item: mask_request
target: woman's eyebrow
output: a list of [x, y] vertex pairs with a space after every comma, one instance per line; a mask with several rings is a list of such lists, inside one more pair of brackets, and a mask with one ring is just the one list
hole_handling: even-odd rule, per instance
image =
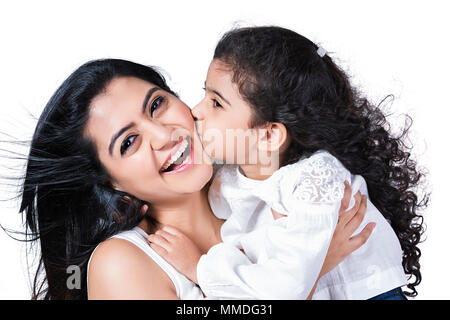
[[148, 102], [151, 98], [154, 92], [158, 90], [163, 90], [158, 87], [152, 87], [147, 93], [144, 99], [143, 104], [142, 113], [145, 113], [146, 108], [148, 104]]
[[109, 153], [112, 157], [112, 153], [114, 146], [114, 145], [116, 141], [122, 134], [135, 125], [135, 123], [133, 122], [131, 123], [130, 123], [121, 129], [112, 137], [109, 147]]
[[206, 81], [205, 83], [205, 87], [207, 91], [210, 91], [214, 93], [218, 96], [225, 102], [229, 105], [231, 106], [230, 102], [226, 99], [223, 96], [220, 92], [216, 90], [206, 86]]

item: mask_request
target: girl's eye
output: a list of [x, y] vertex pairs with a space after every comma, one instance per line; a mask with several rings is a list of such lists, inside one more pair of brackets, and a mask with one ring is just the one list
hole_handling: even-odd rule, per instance
[[[223, 107], [219, 101], [217, 99], [211, 98], [211, 99], [213, 106], [213, 107], [218, 108], [223, 108]], [[205, 91], [205, 98], [207, 94], [206, 92], [206, 88], [205, 87], [201, 88]]]
[[221, 104], [215, 99], [212, 99], [213, 103], [213, 106], [217, 108], [223, 108]]
[[133, 135], [128, 137], [122, 142], [120, 150], [121, 155], [122, 155], [127, 152], [128, 148], [135, 142], [137, 135]]
[[150, 114], [153, 118], [153, 112], [160, 107], [163, 102], [164, 102], [165, 98], [163, 97], [158, 97], [152, 101], [150, 108]]

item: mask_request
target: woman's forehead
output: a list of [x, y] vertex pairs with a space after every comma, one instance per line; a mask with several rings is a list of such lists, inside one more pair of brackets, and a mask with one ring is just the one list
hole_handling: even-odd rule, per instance
[[90, 112], [92, 116], [100, 116], [104, 120], [108, 120], [108, 118], [113, 118], [114, 112], [130, 114], [130, 111], [138, 111], [142, 106], [142, 104], [149, 89], [155, 87], [155, 85], [146, 81], [132, 77], [121, 77], [112, 80], [106, 87], [104, 91], [92, 100], [90, 108]]
[[118, 77], [111, 80], [109, 84], [104, 88], [106, 89], [94, 99], [94, 105], [96, 100], [103, 99], [107, 99], [111, 103], [125, 101], [133, 99], [143, 99], [142, 95], [146, 96], [145, 95], [149, 88], [155, 87], [155, 85], [147, 81], [138, 78], [132, 77]]
[[95, 98], [91, 103], [89, 114], [89, 119], [86, 128], [87, 133], [99, 144], [103, 145], [109, 141], [111, 135], [116, 131], [140, 115], [140, 111], [146, 94], [150, 88], [154, 87], [154, 85], [141, 79], [130, 77], [121, 77], [112, 80], [106, 87], [104, 91]]

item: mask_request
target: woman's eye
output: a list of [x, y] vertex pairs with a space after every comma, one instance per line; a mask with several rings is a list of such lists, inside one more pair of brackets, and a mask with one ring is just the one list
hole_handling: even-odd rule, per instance
[[212, 99], [213, 103], [213, 106], [217, 108], [222, 108], [222, 106], [216, 99]]
[[160, 105], [164, 102], [165, 98], [163, 97], [158, 97], [151, 103], [150, 110], [150, 114], [153, 118], [153, 112], [160, 107]]
[[123, 155], [126, 151], [127, 153], [128, 148], [134, 143], [137, 136], [138, 135], [133, 135], [128, 137], [122, 142], [120, 150], [121, 155]]

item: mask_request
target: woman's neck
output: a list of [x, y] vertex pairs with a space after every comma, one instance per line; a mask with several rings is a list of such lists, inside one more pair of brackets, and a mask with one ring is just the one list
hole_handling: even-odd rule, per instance
[[[207, 252], [211, 246], [221, 242], [220, 233], [220, 228], [224, 221], [216, 217], [211, 210], [207, 197], [207, 189], [205, 188], [200, 191], [178, 198], [176, 201], [162, 205], [153, 205], [151, 209], [151, 214], [159, 223], [159, 228], [165, 225], [169, 225], [178, 229], [195, 242], [202, 252]], [[150, 230], [147, 220], [143, 220], [139, 226], [149, 234]]]

